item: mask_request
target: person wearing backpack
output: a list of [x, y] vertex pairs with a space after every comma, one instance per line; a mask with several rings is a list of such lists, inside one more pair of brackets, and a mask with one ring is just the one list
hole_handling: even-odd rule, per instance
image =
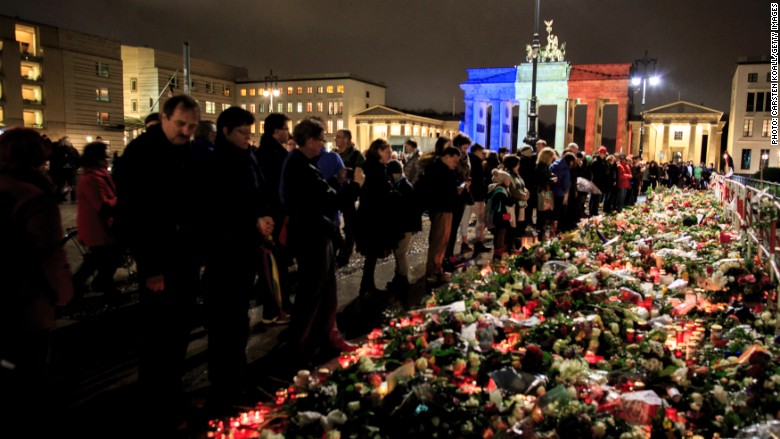
[[509, 189], [512, 183], [512, 177], [508, 172], [497, 169], [492, 170], [493, 178], [493, 182], [488, 188], [488, 192], [486, 204], [486, 225], [494, 237], [493, 254], [493, 259], [501, 259], [506, 252], [506, 232], [511, 226], [513, 217], [512, 212], [514, 209], [510, 195]]

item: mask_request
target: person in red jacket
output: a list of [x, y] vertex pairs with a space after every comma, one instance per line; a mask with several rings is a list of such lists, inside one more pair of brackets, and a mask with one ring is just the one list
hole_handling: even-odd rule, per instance
[[625, 155], [621, 155], [620, 160], [617, 166], [617, 187], [618, 191], [617, 193], [616, 208], [618, 212], [622, 211], [627, 193], [631, 186], [632, 173], [626, 157]]
[[108, 145], [98, 141], [86, 145], [82, 157], [82, 173], [77, 190], [77, 220], [78, 238], [88, 249], [81, 265], [73, 276], [73, 282], [76, 295], [75, 299], [82, 299], [81, 295], [87, 290], [87, 281], [95, 273], [91, 289], [103, 292], [105, 298], [112, 300], [118, 299], [119, 294], [114, 281], [114, 275], [118, 266], [118, 250], [111, 230], [117, 198], [113, 180], [107, 169], [110, 157]]

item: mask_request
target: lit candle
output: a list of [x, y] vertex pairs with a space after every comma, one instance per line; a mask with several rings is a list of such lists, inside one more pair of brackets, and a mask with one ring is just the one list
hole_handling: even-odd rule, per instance
[[377, 393], [380, 397], [384, 397], [388, 392], [388, 386], [386, 381], [381, 383], [379, 387], [376, 389]]
[[635, 330], [632, 328], [628, 328], [626, 331], [626, 341], [630, 343], [633, 343], [635, 340]]

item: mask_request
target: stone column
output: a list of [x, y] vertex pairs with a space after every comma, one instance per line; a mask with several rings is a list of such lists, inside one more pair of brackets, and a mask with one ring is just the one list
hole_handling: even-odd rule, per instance
[[664, 130], [662, 144], [664, 150], [668, 152], [669, 156], [669, 160], [673, 160], [673, 154], [669, 146], [670, 136], [670, 123], [664, 120], [663, 125]]
[[[709, 162], [714, 162], [717, 168], [720, 164], [719, 159], [721, 158], [720, 149], [720, 136], [718, 136], [718, 125], [710, 123], [709, 126], [708, 133], [707, 156], [706, 158], [707, 162], [705, 163], [708, 167]], [[770, 157], [770, 164], [771, 162], [771, 155]]]
[[587, 104], [585, 133], [585, 149], [591, 151], [601, 146], [596, 144], [595, 139], [596, 132], [597, 100], [593, 99], [589, 99], [583, 102], [582, 100], [580, 104]]
[[528, 109], [529, 101], [526, 99], [519, 99], [518, 124], [518, 149], [523, 143], [523, 139], [527, 136], [529, 124], [528, 117]]
[[494, 146], [497, 148], [501, 146], [506, 146], [502, 144], [503, 135], [502, 129], [503, 121], [503, 104], [500, 100], [494, 99], [490, 99], [491, 116], [490, 139], [491, 150]]
[[[617, 118], [616, 141], [616, 145], [622, 145], [624, 150], [631, 154], [632, 149], [630, 144], [628, 144], [627, 134], [628, 124], [627, 126], [628, 106], [628, 98], [623, 98], [618, 101]], [[643, 149], [643, 157], [651, 157], [648, 153], [648, 149]]]
[[555, 144], [557, 149], [562, 151], [566, 147], [565, 140], [565, 136], [567, 128], [566, 123], [566, 116], [567, 110], [566, 99], [557, 102], [556, 113], [556, 127]]
[[688, 160], [692, 160], [696, 166], [700, 159], [700, 150], [697, 133], [697, 121], [690, 121], [689, 126], [689, 135], [688, 156]]
[[475, 103], [473, 99], [466, 99], [465, 102], [464, 125], [464, 132], [471, 137], [474, 138], [475, 131], [474, 116], [474, 107]]

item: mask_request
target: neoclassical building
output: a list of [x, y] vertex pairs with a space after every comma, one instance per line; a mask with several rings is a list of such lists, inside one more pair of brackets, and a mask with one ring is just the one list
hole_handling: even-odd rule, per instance
[[[725, 122], [720, 121], [724, 112], [683, 101], [678, 101], [645, 111], [644, 119], [645, 129], [642, 139], [643, 147], [643, 153], [645, 160], [654, 160], [660, 163], [672, 161], [692, 161], [697, 165], [701, 162], [708, 164], [713, 163], [718, 166], [720, 159], [721, 136]], [[631, 151], [637, 151], [640, 139], [640, 125], [642, 121], [630, 121], [632, 145]]]
[[[555, 138], [545, 139], [559, 150], [574, 139], [575, 113], [577, 106], [586, 106], [585, 135], [583, 149], [589, 153], [601, 145], [604, 120], [604, 106], [617, 105], [617, 126], [615, 134], [615, 151], [622, 151], [626, 142], [631, 64], [593, 64], [573, 65], [565, 60], [565, 43], [559, 46], [557, 37], [552, 32], [552, 21], [545, 21], [547, 28], [547, 45], [540, 50], [537, 67], [536, 93], [538, 114], [546, 107], [549, 113], [554, 113]], [[521, 146], [528, 129], [528, 115], [532, 96], [533, 74], [532, 54], [529, 46], [526, 62], [512, 67], [467, 69], [468, 80], [460, 85], [464, 92], [465, 112], [462, 130], [476, 141], [494, 150], [504, 145], [514, 150]]]

